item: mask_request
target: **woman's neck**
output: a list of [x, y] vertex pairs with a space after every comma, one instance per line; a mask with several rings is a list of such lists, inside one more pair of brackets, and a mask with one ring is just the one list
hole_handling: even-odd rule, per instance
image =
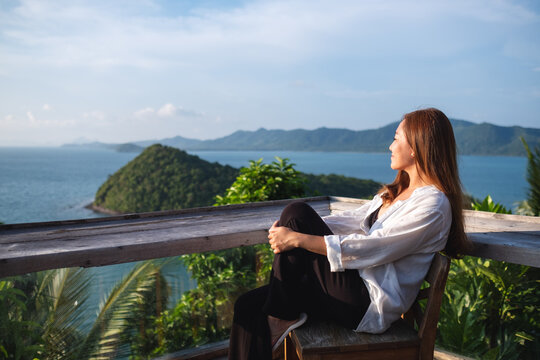
[[410, 191], [413, 191], [418, 188], [435, 184], [424, 174], [417, 170], [416, 165], [414, 168], [410, 169], [407, 173], [409, 177], [409, 184], [407, 189]]

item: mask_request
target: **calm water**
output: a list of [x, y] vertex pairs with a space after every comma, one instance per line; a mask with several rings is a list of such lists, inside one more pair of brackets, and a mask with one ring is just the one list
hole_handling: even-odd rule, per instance
[[[9, 223], [60, 220], [102, 216], [83, 207], [91, 202], [98, 188], [107, 178], [137, 155], [133, 153], [120, 153], [107, 150], [52, 148], [0, 148], [0, 222]], [[236, 167], [247, 166], [249, 161], [264, 158], [265, 163], [274, 160], [274, 156], [290, 159], [300, 171], [318, 174], [333, 173], [385, 182], [391, 181], [396, 173], [389, 168], [390, 154], [331, 153], [319, 152], [230, 151], [198, 151], [193, 153], [204, 159], [230, 165]], [[499, 202], [510, 208], [514, 208], [514, 203], [526, 198], [527, 183], [525, 178], [526, 158], [518, 157], [496, 157], [462, 156], [460, 160], [460, 171], [465, 190], [476, 197], [483, 198], [490, 193], [495, 202]]]
[[[83, 207], [91, 202], [100, 185], [112, 174], [138, 155], [133, 153], [120, 153], [108, 150], [60, 148], [0, 148], [0, 221], [7, 223], [34, 222], [83, 218], [103, 216]], [[230, 151], [198, 151], [193, 153], [206, 160], [238, 167], [247, 166], [250, 160], [264, 158], [265, 163], [274, 160], [274, 156], [290, 159], [299, 171], [316, 174], [333, 173], [362, 178], [368, 178], [381, 182], [390, 182], [396, 174], [389, 168], [390, 154], [331, 153], [319, 152]], [[465, 190], [479, 199], [491, 194], [494, 200], [512, 209], [515, 202], [526, 198], [527, 183], [525, 179], [526, 158], [462, 156], [460, 160], [460, 171]], [[93, 278], [89, 314], [96, 313], [99, 303], [114, 284], [132, 268], [133, 264], [121, 264], [99, 268], [92, 268]], [[195, 287], [195, 283], [181, 266], [168, 267], [167, 277], [171, 286], [173, 299], [177, 299], [183, 291]], [[92, 322], [94, 318], [90, 314], [87, 319]]]
[[[204, 159], [230, 165], [236, 167], [247, 166], [249, 160], [257, 160], [262, 157], [266, 163], [274, 160], [274, 156], [289, 159], [296, 164], [295, 168], [303, 172], [317, 174], [325, 174], [334, 173], [353, 177], [370, 179], [384, 183], [390, 182], [394, 179], [396, 172], [390, 169], [390, 153], [378, 153], [374, 154], [352, 153], [309, 152], [241, 151], [198, 151], [193, 153]], [[460, 172], [465, 191], [477, 198], [484, 199], [487, 195], [491, 195], [494, 201], [501, 203], [508, 208], [514, 208], [517, 201], [525, 200], [528, 186], [525, 175], [527, 161], [526, 157], [476, 156], [461, 156], [459, 160]]]

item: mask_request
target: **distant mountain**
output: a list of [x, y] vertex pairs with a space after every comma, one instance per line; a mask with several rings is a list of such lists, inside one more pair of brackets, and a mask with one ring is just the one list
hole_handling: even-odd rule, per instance
[[396, 127], [393, 123], [384, 127], [375, 130], [355, 131], [344, 129], [336, 129], [323, 127], [313, 130], [298, 129], [294, 130], [269, 130], [262, 128], [255, 131], [237, 131], [225, 137], [212, 140], [206, 140], [191, 144], [187, 149], [192, 150], [282, 150], [305, 151], [343, 151], [366, 152], [379, 152], [386, 151], [389, 144], [388, 141], [393, 137]]
[[121, 144], [114, 147], [115, 150], [119, 152], [142, 152], [144, 149], [144, 147], [130, 143], [124, 143], [126, 144]]
[[134, 143], [140, 146], [145, 147], [158, 143], [163, 145], [170, 146], [182, 149], [192, 149], [197, 146], [204, 141], [195, 139], [190, 139], [179, 136], [174, 136], [176, 137], [162, 139], [158, 140], [153, 140], [139, 141]]
[[520, 137], [524, 138], [531, 148], [540, 147], [540, 129], [534, 128], [525, 128], [517, 126], [507, 127], [499, 126], [487, 123], [477, 124], [461, 120], [452, 120], [458, 149], [461, 154], [472, 155], [498, 155], [521, 156], [526, 156], [526, 152]]
[[140, 152], [144, 150], [145, 146], [142, 146], [131, 143], [115, 144], [110, 144], [99, 142], [93, 142], [89, 143], [81, 143], [65, 144], [61, 147], [75, 147], [79, 148], [102, 149], [107, 149], [114, 150], [120, 152]]
[[[298, 129], [294, 130], [269, 130], [262, 128], [255, 131], [237, 131], [225, 137], [209, 140], [202, 140], [190, 139], [179, 136], [158, 140], [150, 140], [133, 143], [143, 147], [158, 143], [187, 150], [278, 150], [301, 151], [332, 151], [355, 152], [387, 152], [397, 126], [398, 121], [376, 129], [357, 131], [324, 127], [313, 130]], [[532, 148], [540, 147], [540, 129], [534, 128], [525, 128], [517, 126], [506, 127], [485, 123], [478, 124], [462, 120], [451, 119], [454, 129], [459, 153], [465, 155], [489, 155], [526, 156], [520, 137], [524, 138]]]

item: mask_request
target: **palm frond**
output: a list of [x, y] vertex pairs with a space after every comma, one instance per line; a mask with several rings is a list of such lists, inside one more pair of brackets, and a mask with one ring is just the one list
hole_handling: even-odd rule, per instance
[[48, 307], [48, 315], [43, 325], [43, 338], [45, 342], [45, 358], [76, 359], [80, 349], [82, 336], [81, 327], [84, 320], [84, 306], [88, 298], [88, 293], [90, 282], [90, 278], [87, 270], [79, 268], [67, 268], [63, 269], [57, 269], [49, 271], [44, 277], [40, 287], [41, 299], [47, 299], [42, 305]]
[[115, 286], [101, 305], [97, 318], [88, 335], [85, 341], [84, 348], [90, 359], [107, 359], [113, 357], [129, 355], [129, 344], [125, 343], [122, 338], [132, 325], [128, 320], [133, 317], [133, 313], [146, 301], [155, 290], [156, 282], [157, 278], [163, 279], [161, 272], [164, 262], [155, 260], [151, 261], [140, 262], [119, 282]]

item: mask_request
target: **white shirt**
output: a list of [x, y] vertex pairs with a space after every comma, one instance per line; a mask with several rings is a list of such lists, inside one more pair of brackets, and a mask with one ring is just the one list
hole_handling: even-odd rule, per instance
[[433, 186], [425, 186], [414, 190], [411, 196], [403, 201], [397, 201], [386, 210], [376, 221], [370, 229], [368, 216], [382, 205], [382, 199], [378, 194], [369, 202], [355, 210], [325, 217], [323, 219], [335, 235], [325, 236], [327, 255], [332, 272], [341, 271], [345, 269], [357, 269], [369, 292], [371, 303], [356, 330], [360, 332], [379, 333], [383, 332], [411, 306], [429, 269], [434, 254], [445, 247], [452, 219], [450, 203], [444, 194]]

